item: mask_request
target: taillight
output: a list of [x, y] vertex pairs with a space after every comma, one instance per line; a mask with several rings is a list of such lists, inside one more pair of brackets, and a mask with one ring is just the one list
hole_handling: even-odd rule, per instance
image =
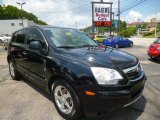
[[160, 51], [160, 47], [156, 47], [158, 48], [156, 49]]

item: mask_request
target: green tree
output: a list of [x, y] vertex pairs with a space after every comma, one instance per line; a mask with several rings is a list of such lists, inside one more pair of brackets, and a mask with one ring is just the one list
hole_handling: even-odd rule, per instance
[[136, 28], [134, 27], [130, 27], [126, 29], [119, 32], [120, 37], [121, 36], [128, 37], [132, 36], [136, 34]]
[[29, 20], [31, 20], [38, 24], [42, 25], [46, 25], [48, 24], [38, 19], [39, 18], [34, 15], [34, 14], [26, 12], [27, 11], [22, 10], [22, 11], [16, 7], [10, 5], [6, 6], [1, 6], [0, 4], [0, 20], [11, 19], [19, 19], [23, 17]]

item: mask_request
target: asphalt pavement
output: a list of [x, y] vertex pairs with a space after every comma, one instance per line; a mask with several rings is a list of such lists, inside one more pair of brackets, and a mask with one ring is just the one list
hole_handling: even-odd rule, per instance
[[[3, 50], [1, 46], [0, 47], [0, 120], [64, 120], [59, 115], [56, 110], [50, 98], [50, 95], [32, 83], [22, 77], [21, 81], [16, 81], [12, 80], [9, 74], [7, 61], [6, 60], [7, 52]], [[104, 113], [104, 116], [100, 118], [82, 118], [79, 120], [160, 120], [160, 71], [160, 63], [155, 60], [154, 61], [150, 60], [146, 53], [146, 51], [147, 47], [143, 46], [135, 46], [131, 48], [120, 48], [120, 50], [125, 51], [134, 55], [138, 57], [141, 63], [146, 74], [148, 79], [146, 83], [143, 95], [139, 100], [130, 106], [120, 109], [110, 113]]]

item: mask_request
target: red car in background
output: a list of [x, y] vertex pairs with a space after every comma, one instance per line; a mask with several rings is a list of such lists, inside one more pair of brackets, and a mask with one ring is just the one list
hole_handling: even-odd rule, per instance
[[159, 60], [160, 62], [160, 37], [156, 39], [153, 43], [154, 44], [151, 44], [147, 51], [149, 56], [150, 56], [151, 59], [155, 58]]

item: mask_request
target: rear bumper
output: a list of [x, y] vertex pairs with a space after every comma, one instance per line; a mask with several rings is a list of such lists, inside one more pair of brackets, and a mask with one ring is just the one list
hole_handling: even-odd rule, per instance
[[148, 55], [154, 57], [155, 58], [160, 56], [160, 52], [156, 51], [152, 51], [148, 49], [147, 51]]
[[139, 99], [142, 94], [144, 87], [144, 86], [146, 79], [145, 75], [143, 75], [143, 77], [136, 81], [132, 81], [129, 86], [122, 88], [124, 87], [119, 88], [119, 90], [110, 90], [97, 91], [95, 96], [89, 96], [85, 95], [81, 96], [82, 105], [84, 110], [84, 112], [86, 115], [87, 116], [92, 116], [97, 115], [97, 113], [105, 111], [109, 111], [107, 112], [114, 110], [118, 108], [124, 107], [131, 104], [132, 103]]

